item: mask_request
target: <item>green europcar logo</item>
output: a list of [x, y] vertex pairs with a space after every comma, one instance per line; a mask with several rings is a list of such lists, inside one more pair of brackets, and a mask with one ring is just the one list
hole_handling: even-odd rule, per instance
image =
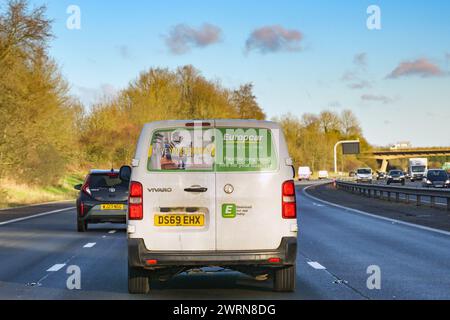
[[234, 204], [223, 204], [222, 207], [222, 217], [225, 218], [235, 218], [236, 216], [236, 205]]

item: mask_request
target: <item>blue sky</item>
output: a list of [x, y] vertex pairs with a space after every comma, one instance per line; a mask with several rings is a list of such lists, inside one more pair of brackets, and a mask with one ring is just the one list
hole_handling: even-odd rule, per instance
[[[366, 1], [362, 0], [278, 1], [165, 1], [49, 0], [45, 1], [33, 0], [34, 4], [47, 4], [49, 17], [54, 19], [55, 38], [49, 51], [61, 67], [64, 75], [71, 85], [71, 91], [87, 103], [95, 102], [103, 94], [108, 94], [125, 87], [142, 71], [154, 66], [173, 68], [191, 63], [208, 78], [221, 80], [224, 86], [234, 88], [245, 82], [253, 82], [259, 102], [270, 118], [289, 112], [298, 116], [306, 112], [317, 113], [325, 109], [340, 111], [346, 108], [353, 110], [360, 120], [366, 137], [372, 144], [385, 145], [399, 141], [410, 141], [416, 146], [450, 145], [450, 1]], [[196, 35], [196, 42], [187, 42], [189, 50], [181, 54], [172, 52], [166, 41], [180, 24]], [[381, 10], [381, 30], [369, 30], [366, 26], [368, 5], [378, 5]], [[77, 5], [81, 11], [81, 30], [69, 30], [66, 26], [68, 5]], [[280, 47], [267, 47], [267, 30], [285, 35]], [[205, 42], [199, 36], [205, 29], [219, 31], [218, 36]], [[254, 39], [256, 47], [246, 48], [246, 42]]]

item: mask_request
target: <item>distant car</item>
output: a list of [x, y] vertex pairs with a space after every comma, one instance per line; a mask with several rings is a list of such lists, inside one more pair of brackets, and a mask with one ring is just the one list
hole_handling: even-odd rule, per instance
[[359, 168], [356, 172], [356, 182], [359, 183], [372, 183], [373, 179], [372, 170], [371, 168]]
[[86, 177], [84, 183], [75, 186], [74, 188], [80, 191], [79, 195], [76, 201], [77, 211], [77, 228], [78, 232], [83, 232], [87, 231], [89, 223], [103, 223], [107, 222], [114, 223], [126, 223], [128, 194], [129, 182], [120, 180], [118, 170], [92, 170]]
[[426, 173], [426, 177], [424, 178], [422, 183], [423, 187], [448, 188], [450, 187], [450, 180], [449, 176], [445, 170], [439, 169], [431, 169]]
[[324, 179], [329, 179], [329, 175], [328, 171], [324, 170], [322, 170], [318, 172], [318, 176], [319, 180]]
[[408, 171], [404, 171], [405, 179], [408, 179], [406, 180], [411, 179], [411, 177]]
[[311, 168], [306, 166], [304, 167], [299, 167], [298, 172], [298, 179], [299, 181], [304, 180], [310, 180], [312, 173]]
[[388, 173], [387, 180], [387, 185], [389, 185], [393, 183], [400, 183], [403, 185], [405, 185], [405, 176], [403, 171], [399, 170], [392, 170]]
[[385, 172], [377, 172], [376, 177], [377, 180], [382, 180], [386, 179], [387, 175]]

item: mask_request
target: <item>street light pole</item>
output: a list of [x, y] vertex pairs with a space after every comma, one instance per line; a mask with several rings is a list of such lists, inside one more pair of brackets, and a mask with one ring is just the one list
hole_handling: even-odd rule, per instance
[[361, 141], [359, 140], [342, 140], [344, 141], [339, 141], [335, 144], [334, 149], [334, 164], [335, 174], [339, 173], [338, 172], [337, 161], [337, 149], [339, 145], [346, 143], [358, 143]]

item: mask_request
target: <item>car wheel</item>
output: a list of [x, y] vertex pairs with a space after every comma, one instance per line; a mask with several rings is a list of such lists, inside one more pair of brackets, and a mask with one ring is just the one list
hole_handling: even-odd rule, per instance
[[88, 222], [80, 219], [77, 219], [77, 231], [80, 232], [86, 232], [88, 228]]
[[128, 290], [130, 294], [148, 294], [150, 290], [149, 279], [148, 275], [147, 274], [144, 269], [128, 266]]
[[294, 292], [296, 287], [296, 265], [294, 265], [289, 267], [277, 270], [274, 273], [274, 291], [281, 292]]

